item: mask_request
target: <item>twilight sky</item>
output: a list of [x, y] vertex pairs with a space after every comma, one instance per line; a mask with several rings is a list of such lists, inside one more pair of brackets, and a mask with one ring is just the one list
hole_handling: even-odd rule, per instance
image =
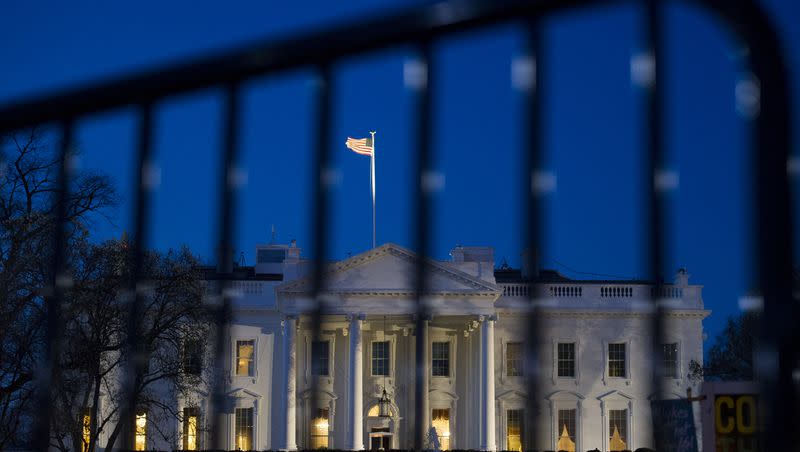
[[[556, 175], [556, 189], [547, 196], [546, 249], [541, 265], [577, 278], [633, 278], [643, 276], [642, 183], [641, 99], [630, 78], [630, 57], [640, 48], [641, 12], [631, 5], [553, 16], [546, 25], [546, 167]], [[356, 20], [419, 2], [401, 0], [203, 3], [147, 1], [128, 3], [34, 1], [3, 5], [0, 17], [0, 103], [224, 49], [258, 39], [301, 33], [317, 26]], [[667, 17], [667, 146], [671, 169], [679, 174], [679, 186], [670, 193], [670, 244], [668, 281], [677, 267], [687, 267], [695, 283], [703, 284], [706, 307], [715, 312], [705, 323], [709, 336], [716, 335], [755, 275], [750, 260], [750, 180], [745, 145], [748, 134], [747, 121], [736, 112], [735, 85], [743, 76], [730, 36], [706, 14], [684, 6], [670, 6]], [[497, 262], [518, 266], [521, 245], [519, 184], [520, 102], [510, 82], [510, 63], [520, 52], [521, 30], [511, 25], [446, 39], [434, 48], [438, 67], [434, 147], [444, 184], [436, 199], [434, 253], [441, 260], [455, 244], [494, 246]], [[403, 85], [403, 64], [413, 55], [405, 47], [340, 63], [336, 70], [334, 159], [339, 181], [334, 191], [331, 256], [338, 259], [367, 250], [371, 243], [369, 159], [350, 152], [343, 145], [346, 136], [362, 137], [377, 129], [378, 241], [410, 246], [413, 123], [411, 98]], [[255, 244], [269, 241], [271, 224], [276, 225], [279, 241], [296, 240], [310, 252], [310, 188], [312, 116], [309, 71], [296, 71], [248, 83], [243, 107], [242, 152], [247, 181], [241, 191], [237, 246], [252, 265]], [[161, 175], [152, 215], [152, 245], [164, 249], [186, 244], [208, 261], [212, 256], [217, 201], [215, 191], [221, 97], [216, 89], [162, 101], [156, 115], [156, 153]], [[85, 118], [78, 131], [82, 168], [106, 172], [117, 182], [122, 201], [112, 223], [97, 221], [97, 239], [116, 237], [130, 226], [132, 140], [136, 122], [131, 109]], [[763, 0], [782, 35], [791, 70], [794, 105], [800, 105], [800, 4], [790, 0]], [[793, 128], [800, 126], [796, 110]], [[795, 135], [795, 156], [800, 143]]]

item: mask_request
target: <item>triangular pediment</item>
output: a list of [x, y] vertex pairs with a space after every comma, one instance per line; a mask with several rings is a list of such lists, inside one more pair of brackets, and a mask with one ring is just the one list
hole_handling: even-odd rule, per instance
[[[389, 295], [410, 294], [415, 291], [414, 280], [416, 269], [416, 255], [411, 251], [390, 243], [330, 265], [326, 270], [326, 293], [347, 294]], [[468, 296], [499, 296], [501, 292], [497, 285], [459, 270], [441, 262], [427, 260], [429, 284], [426, 293], [463, 295]], [[278, 294], [307, 294], [311, 287], [311, 278], [308, 277], [287, 282], [277, 287]]]

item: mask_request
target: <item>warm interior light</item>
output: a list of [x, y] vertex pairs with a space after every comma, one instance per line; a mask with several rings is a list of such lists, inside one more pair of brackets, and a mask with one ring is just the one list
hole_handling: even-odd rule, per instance
[[146, 412], [141, 414], [137, 414], [135, 420], [135, 451], [142, 451], [146, 450], [146, 423], [147, 425]]

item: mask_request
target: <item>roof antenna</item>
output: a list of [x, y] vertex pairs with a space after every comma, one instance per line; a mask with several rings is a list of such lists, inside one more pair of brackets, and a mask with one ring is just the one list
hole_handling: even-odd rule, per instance
[[276, 235], [276, 229], [274, 224], [272, 224], [271, 227], [271, 239], [270, 244], [274, 244], [275, 243]]
[[238, 262], [238, 264], [240, 267], [244, 267], [245, 265], [245, 257], [243, 251], [241, 251], [240, 254]]

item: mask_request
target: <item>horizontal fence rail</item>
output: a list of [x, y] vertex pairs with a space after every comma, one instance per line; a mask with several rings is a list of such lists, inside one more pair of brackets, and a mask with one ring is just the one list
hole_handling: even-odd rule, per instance
[[[430, 408], [427, 404], [426, 345], [431, 312], [422, 296], [430, 285], [428, 266], [432, 224], [430, 179], [435, 161], [433, 116], [436, 62], [431, 48], [443, 37], [500, 23], [514, 23], [526, 30], [526, 53], [519, 61], [530, 77], [518, 88], [525, 105], [519, 127], [524, 133], [522, 179], [524, 222], [522, 242], [529, 249], [539, 251], [543, 248], [540, 180], [542, 171], [544, 97], [541, 68], [548, 64], [543, 53], [542, 20], [553, 13], [628, 2], [606, 0], [535, 0], [531, 1], [452, 1], [416, 7], [392, 16], [335, 27], [297, 37], [253, 43], [228, 52], [50, 94], [0, 105], [0, 135], [50, 122], [62, 126], [62, 141], [59, 194], [66, 197], [70, 181], [68, 155], [75, 121], [89, 114], [135, 105], [140, 110], [136, 153], [133, 258], [135, 271], [127, 287], [132, 303], [127, 347], [138, 357], [127, 371], [128, 402], [121, 421], [132, 427], [136, 400], [134, 376], [140, 374], [147, 357], [138, 336], [138, 313], [141, 308], [142, 259], [150, 236], [147, 225], [152, 204], [146, 179], [153, 139], [152, 108], [166, 98], [207, 88], [221, 88], [225, 101], [217, 190], [220, 194], [217, 234], [219, 273], [213, 289], [216, 340], [212, 402], [211, 432], [217, 448], [226, 447], [222, 432], [226, 385], [224, 376], [232, 298], [235, 294], [262, 294], [262, 283], [232, 281], [229, 255], [236, 228], [235, 177], [239, 143], [241, 83], [298, 67], [314, 70], [315, 129], [311, 211], [314, 253], [311, 299], [315, 300], [312, 318], [313, 337], [320, 338], [322, 317], [328, 311], [323, 298], [329, 224], [332, 101], [335, 97], [332, 75], [336, 64], [349, 57], [394, 47], [411, 48], [418, 80], [412, 84], [415, 119], [415, 168], [411, 185], [416, 215], [411, 226], [418, 255], [415, 274], [416, 306], [415, 449], [423, 450]], [[701, 0], [685, 2], [712, 14], [750, 50], [744, 64], [760, 85], [760, 112], [752, 120], [753, 134], [751, 156], [756, 191], [754, 225], [760, 292], [763, 297], [766, 328], [761, 341], [774, 366], [762, 375], [767, 412], [765, 450], [787, 450], [794, 446], [792, 436], [798, 402], [797, 386], [792, 378], [797, 356], [795, 322], [797, 310], [792, 302], [792, 239], [790, 192], [786, 166], [790, 152], [790, 117], [787, 72], [779, 38], [762, 8], [755, 1]], [[632, 3], [642, 5], [645, 57], [652, 70], [652, 81], [642, 88], [646, 133], [641, 147], [646, 156], [645, 186], [650, 188], [642, 220], [650, 234], [646, 244], [647, 274], [656, 286], [642, 285], [500, 284], [504, 296], [526, 299], [532, 309], [525, 352], [528, 363], [539, 363], [536, 344], [542, 342], [539, 309], [546, 309], [546, 298], [579, 299], [597, 296], [613, 304], [632, 297], [651, 300], [654, 312], [652, 352], [657, 353], [663, 328], [664, 299], [694, 300], [684, 289], [658, 283], [665, 257], [663, 225], [668, 224], [658, 183], [664, 160], [662, 114], [666, 101], [663, 94], [663, 8], [666, 1], [648, 0]], [[60, 348], [60, 311], [65, 263], [64, 212], [58, 212], [49, 294], [46, 300], [47, 344], [37, 395], [42, 414], [37, 425], [38, 449], [47, 451], [51, 408], [50, 383], [59, 374], [55, 361]], [[529, 417], [524, 421], [534, 425], [542, 407], [537, 379], [542, 377], [535, 365], [527, 380]], [[122, 431], [122, 449], [131, 444], [131, 427]], [[316, 406], [317, 387], [312, 388], [312, 406]], [[660, 390], [657, 377], [653, 382], [653, 394]], [[533, 269], [533, 251], [526, 265]]]

